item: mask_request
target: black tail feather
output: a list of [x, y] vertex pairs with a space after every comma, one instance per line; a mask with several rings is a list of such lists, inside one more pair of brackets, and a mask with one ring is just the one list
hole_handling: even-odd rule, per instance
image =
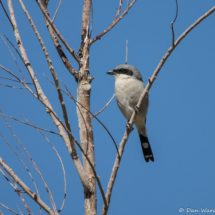
[[146, 162], [149, 162], [150, 159], [153, 163], [154, 161], [154, 159], [152, 151], [150, 145], [148, 138], [144, 136], [141, 134], [139, 135], [140, 139], [142, 148], [144, 156]]

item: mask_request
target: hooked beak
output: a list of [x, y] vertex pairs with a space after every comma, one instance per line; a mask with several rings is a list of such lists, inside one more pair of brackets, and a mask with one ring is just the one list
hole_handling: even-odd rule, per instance
[[106, 73], [106, 74], [113, 75], [114, 75], [114, 70], [111, 70]]

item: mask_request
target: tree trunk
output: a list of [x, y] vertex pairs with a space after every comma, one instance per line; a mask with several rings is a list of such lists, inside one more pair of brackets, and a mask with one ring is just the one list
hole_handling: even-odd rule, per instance
[[[91, 87], [90, 83], [92, 79], [89, 76], [89, 52], [90, 46], [89, 27], [91, 0], [85, 0], [84, 3], [82, 23], [81, 46], [79, 50], [79, 56], [81, 59], [81, 65], [79, 71], [81, 75], [78, 87], [77, 94], [78, 100], [85, 108], [78, 104], [77, 110], [79, 123], [80, 135], [81, 145], [84, 151], [87, 155], [94, 167], [95, 166], [94, 151], [93, 132], [91, 116], [89, 112], [86, 109], [90, 110], [90, 97]], [[96, 184], [94, 175], [92, 170], [84, 155], [83, 157], [84, 169], [88, 177], [92, 189], [94, 193], [85, 193], [85, 215], [97, 215], [96, 206], [97, 206], [96, 201], [97, 201], [96, 196]]]

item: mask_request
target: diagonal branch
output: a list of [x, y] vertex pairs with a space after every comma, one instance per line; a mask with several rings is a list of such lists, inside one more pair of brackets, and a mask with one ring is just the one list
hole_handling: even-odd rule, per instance
[[14, 211], [1, 203], [0, 204], [1, 206], [8, 210], [17, 215], [20, 215]]
[[31, 178], [32, 182], [33, 183], [35, 188], [37, 192], [37, 194], [40, 198], [39, 193], [39, 192], [35, 182], [32, 175], [27, 167], [23, 161], [13, 148], [1, 133], [0, 134], [4, 140], [11, 149], [21, 162], [24, 166], [28, 173]]
[[[113, 28], [122, 18], [126, 15], [129, 10], [134, 4], [136, 1], [137, 0], [133, 0], [133, 2], [129, 5], [128, 6], [126, 10], [124, 11], [120, 17], [116, 16], [115, 18], [117, 17], [119, 18], [115, 19], [114, 20], [110, 26], [105, 30], [97, 36], [94, 38], [90, 40], [90, 45], [91, 45], [96, 41], [98, 40]], [[121, 8], [120, 5], [119, 7]]]
[[114, 21], [116, 21], [118, 17], [120, 12], [121, 12], [121, 7], [123, 3], [123, 0], [120, 0], [120, 2], [119, 6], [117, 10], [117, 13], [114, 19]]
[[[211, 9], [206, 13], [202, 16], [195, 22], [183, 33], [181, 35], [169, 49], [165, 55], [163, 57], [154, 72], [151, 78], [149, 78], [149, 81], [146, 86], [137, 104], [137, 107], [141, 107], [140, 106], [143, 100], [147, 95], [159, 72], [171, 53], [177, 46], [184, 37], [202, 21], [215, 11], [215, 7]], [[120, 143], [119, 152], [120, 156], [117, 155], [115, 161], [114, 165], [109, 182], [106, 194], [106, 198], [108, 205], [108, 207], [103, 206], [103, 209], [101, 215], [105, 215], [107, 214], [110, 202], [112, 191], [116, 177], [118, 170], [125, 145], [131, 132], [131, 130], [127, 128], [121, 142]], [[134, 111], [131, 117], [129, 122], [132, 127], [133, 124], [137, 113]]]
[[62, 0], [60, 0], [59, 4], [56, 11], [52, 20], [53, 23], [55, 19], [58, 11], [62, 2]]
[[[24, 5], [22, 1], [23, 0], [19, 0], [19, 2], [30, 23], [39, 41], [45, 56], [50, 70], [52, 75], [55, 82], [55, 85], [57, 90], [58, 96], [61, 106], [65, 123], [68, 130], [71, 132], [71, 129], [69, 121], [65, 104], [62, 93], [60, 89], [59, 83], [57, 77], [56, 78], [56, 73], [54, 70], [54, 66], [53, 68], [52, 62], [49, 56], [48, 52], [42, 39], [34, 23]], [[72, 142], [72, 137], [69, 133], [70, 142]]]
[[9, 21], [12, 27], [14, 28], [14, 27], [8, 14], [5, 8], [4, 7], [4, 6], [1, 0], [0, 1], [0, 3]]
[[[70, 131], [66, 128], [54, 111], [51, 106], [47, 98], [43, 92], [41, 87], [36, 77], [32, 67], [31, 67], [25, 51], [19, 34], [13, 9], [12, 2], [11, 0], [8, 0], [8, 4], [12, 21], [14, 26], [14, 33], [21, 53], [24, 61], [29, 72], [32, 78], [36, 88], [38, 96], [35, 95], [27, 85], [23, 82], [22, 83], [24, 84], [34, 97], [36, 97], [46, 108], [47, 112], [51, 117], [65, 143], [72, 159], [77, 170], [83, 186], [86, 193], [87, 192], [91, 192], [91, 186], [90, 186], [88, 178], [83, 168], [75, 147], [74, 139], [73, 138], [72, 143], [66, 133], [66, 131], [70, 133], [72, 135]], [[21, 81], [17, 76], [16, 78]]]
[[[54, 45], [63, 63], [67, 69], [70, 73], [70, 74], [74, 76], [75, 80], [78, 81], [79, 79], [79, 72], [75, 70], [71, 64], [66, 56], [65, 52], [63, 50], [61, 45], [55, 32], [52, 27], [44, 16], [45, 21], [46, 25], [47, 28], [52, 39]], [[47, 16], [49, 16], [48, 10], [47, 7], [47, 3], [43, 1], [41, 2], [46, 11]]]
[[21, 75], [23, 80], [25, 81], [24, 77], [22, 73], [16, 60], [11, 50], [4, 39], [0, 33], [0, 35], [5, 44], [9, 50], [14, 60], [19, 71]]
[[[45, 186], [51, 202], [53, 208], [56, 213], [56, 206], [51, 192], [42, 176], [42, 175], [39, 170], [36, 164], [33, 160], [30, 155], [24, 147], [20, 140], [17, 138], [11, 127], [7, 121], [7, 120], [4, 116], [3, 114], [3, 117], [5, 121], [11, 132], [17, 141], [20, 145], [25, 151], [27, 154], [31, 159], [32, 163], [33, 163], [35, 168], [43, 181], [43, 182]], [[14, 150], [13, 150], [15, 154], [19, 157], [15, 152]], [[1, 109], [0, 112], [2, 113]], [[23, 162], [22, 162], [23, 164], [25, 163]], [[4, 140], [7, 142], [5, 139]]]
[[1, 157], [0, 158], [0, 164], [4, 169], [17, 184], [23, 189], [26, 193], [27, 194], [39, 205], [49, 214], [51, 215], [55, 215], [54, 211], [39, 198], [36, 194], [37, 193], [33, 193], [27, 185], [17, 176], [9, 166], [5, 163]]
[[115, 94], [114, 94], [108, 103], [98, 112], [92, 116], [92, 118], [96, 116], [102, 112], [111, 102], [115, 96]]
[[80, 66], [81, 61], [80, 63], [80, 58], [75, 54], [74, 49], [71, 49], [71, 48], [66, 41], [62, 36], [55, 26], [52, 22], [52, 21], [49, 16], [48, 16], [44, 7], [40, 1], [39, 0], [35, 0], [40, 8], [42, 12], [46, 19], [49, 23], [59, 38], [70, 53]]
[[26, 122], [22, 121], [8, 115], [4, 114], [1, 112], [0, 113], [0, 114], [6, 117], [10, 118], [14, 120], [22, 123], [33, 127], [37, 129], [42, 130], [46, 132], [52, 133], [57, 135], [61, 135], [60, 134], [49, 130], [45, 129], [35, 126], [32, 124], [30, 124]]
[[[66, 193], [66, 178], [65, 171], [64, 167], [63, 162], [57, 150], [56, 149], [45, 135], [38, 129], [36, 129], [46, 140], [49, 144], [54, 150], [56, 153], [60, 161], [62, 167], [64, 178], [64, 196], [63, 203], [61, 207], [58, 211], [59, 214], [60, 210], [61, 212], [63, 208], [65, 203]], [[27, 119], [23, 117], [29, 124], [31, 124]]]

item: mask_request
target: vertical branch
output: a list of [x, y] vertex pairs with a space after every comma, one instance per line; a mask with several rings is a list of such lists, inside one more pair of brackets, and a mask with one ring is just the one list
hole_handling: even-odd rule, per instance
[[128, 40], [126, 40], [126, 57], [125, 64], [127, 64], [128, 54]]
[[[78, 105], [77, 111], [80, 133], [81, 146], [86, 153], [92, 164], [95, 168], [94, 149], [93, 131], [92, 124], [91, 115], [89, 111], [86, 111], [86, 109], [90, 110], [90, 98], [91, 86], [90, 84], [93, 79], [89, 77], [89, 58], [90, 38], [89, 34], [90, 16], [91, 0], [84, 0], [83, 13], [82, 20], [81, 43], [80, 48], [78, 52], [81, 59], [80, 74], [80, 80], [77, 91], [77, 101], [78, 99], [77, 107]], [[84, 168], [94, 192], [92, 195], [85, 195], [85, 215], [96, 214], [96, 184], [94, 175], [92, 169], [85, 156], [83, 155]], [[88, 134], [88, 142], [87, 139], [87, 132]], [[83, 106], [86, 108], [84, 110]], [[86, 122], [86, 127], [84, 126]], [[87, 126], [87, 131], [85, 130]]]
[[173, 22], [171, 22], [171, 27], [170, 25], [172, 32], [172, 46], [174, 46], [174, 30], [173, 25], [175, 22], [177, 18], [178, 12], [178, 5], [177, 0], [176, 1], [176, 14], [175, 18]]

